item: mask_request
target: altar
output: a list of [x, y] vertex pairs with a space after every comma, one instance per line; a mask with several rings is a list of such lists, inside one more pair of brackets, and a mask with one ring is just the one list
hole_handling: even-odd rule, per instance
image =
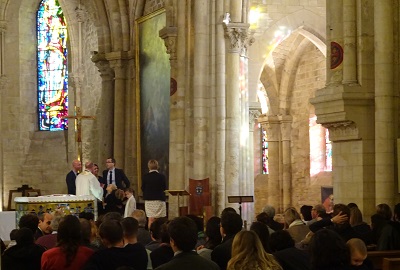
[[16, 208], [16, 224], [18, 224], [20, 217], [24, 215], [29, 213], [38, 215], [45, 212], [49, 213], [58, 210], [63, 212], [67, 215], [74, 215], [79, 216], [79, 213], [84, 212], [90, 212], [94, 214], [96, 221], [97, 219], [97, 200], [94, 196], [90, 195], [84, 195], [80, 196], [60, 194], [51, 195], [34, 197], [16, 197], [14, 200]]

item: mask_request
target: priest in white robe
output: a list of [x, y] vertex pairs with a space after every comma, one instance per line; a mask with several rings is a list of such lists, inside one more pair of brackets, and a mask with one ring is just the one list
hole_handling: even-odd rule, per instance
[[77, 177], [75, 181], [76, 187], [76, 195], [92, 195], [96, 198], [101, 201], [103, 198], [103, 189], [100, 185], [100, 183], [95, 175], [92, 173], [94, 169], [94, 163], [90, 161], [89, 161], [85, 163], [85, 170], [77, 176]]

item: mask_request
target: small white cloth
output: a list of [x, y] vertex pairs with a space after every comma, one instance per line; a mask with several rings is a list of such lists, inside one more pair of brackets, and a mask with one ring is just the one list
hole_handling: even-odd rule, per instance
[[126, 206], [125, 204], [124, 218], [127, 217], [131, 217], [132, 214], [135, 209], [136, 211], [136, 201], [133, 195], [127, 200]]
[[86, 170], [84, 171], [78, 175], [75, 181], [76, 187], [76, 195], [92, 195], [101, 201], [103, 196], [103, 188], [101, 187], [99, 182], [96, 176], [93, 175], [90, 171]]

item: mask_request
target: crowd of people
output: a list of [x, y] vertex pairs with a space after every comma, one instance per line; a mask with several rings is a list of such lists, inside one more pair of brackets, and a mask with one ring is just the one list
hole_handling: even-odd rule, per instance
[[[367, 250], [400, 250], [400, 204], [395, 205], [393, 213], [390, 205], [379, 203], [369, 225], [364, 221], [361, 211], [355, 203], [346, 204], [336, 204], [327, 212], [323, 205], [303, 206], [298, 210], [292, 206], [284, 210], [282, 219], [275, 218], [275, 207], [267, 205], [251, 224], [249, 230], [243, 227], [243, 220], [236, 210], [229, 207], [223, 210], [220, 215], [205, 219], [192, 215], [183, 216], [172, 219], [167, 218], [164, 192], [166, 188], [165, 177], [158, 173], [158, 163], [154, 160], [148, 161], [149, 173], [143, 177], [143, 195], [145, 202], [145, 211], [137, 209], [133, 191], [126, 182], [123, 171], [115, 168], [115, 159], [109, 158], [106, 163], [110, 163], [102, 177], [97, 176], [98, 167], [90, 161], [85, 164], [85, 171], [76, 175], [75, 193], [88, 192], [97, 197], [104, 210], [95, 221], [93, 213], [81, 212], [78, 217], [58, 211], [52, 213], [26, 214], [20, 218], [18, 228], [10, 232], [11, 241], [8, 246], [2, 245], [2, 269], [39, 269], [46, 270], [71, 269], [143, 270], [147, 269], [176, 270], [184, 269], [237, 270], [374, 270], [373, 266], [367, 255]], [[86, 181], [86, 185], [79, 181]]]

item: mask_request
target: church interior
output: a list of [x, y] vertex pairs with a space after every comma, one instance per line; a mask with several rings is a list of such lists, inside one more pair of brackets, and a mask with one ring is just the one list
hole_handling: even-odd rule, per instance
[[[216, 214], [229, 205], [238, 209], [239, 204], [228, 202], [228, 196], [253, 196], [254, 202], [241, 204], [244, 219], [251, 222], [266, 204], [273, 205], [280, 214], [289, 206], [314, 205], [333, 197], [335, 202], [347, 203], [355, 202], [366, 216], [372, 215], [377, 204], [386, 203], [392, 206], [399, 201], [398, 161], [399, 113], [399, 4], [397, 0], [364, 1], [360, 0], [130, 0], [0, 0], [0, 121], [1, 125], [0, 156], [1, 210], [9, 210], [10, 192], [25, 184], [40, 190], [41, 195], [67, 194], [65, 178], [76, 158], [97, 163], [102, 172], [107, 158], [115, 157], [117, 167], [125, 171], [140, 202], [141, 179], [150, 158], [160, 162], [160, 172], [167, 176], [169, 190], [189, 190], [193, 182], [195, 192], [203, 193], [202, 180], [209, 184], [206, 188], [212, 213]], [[56, 28], [54, 38], [42, 33], [40, 20], [47, 9], [57, 8], [57, 17], [48, 17], [46, 22]], [[168, 211], [172, 217], [178, 215], [178, 207], [191, 204], [186, 196], [180, 201], [170, 195]]]

